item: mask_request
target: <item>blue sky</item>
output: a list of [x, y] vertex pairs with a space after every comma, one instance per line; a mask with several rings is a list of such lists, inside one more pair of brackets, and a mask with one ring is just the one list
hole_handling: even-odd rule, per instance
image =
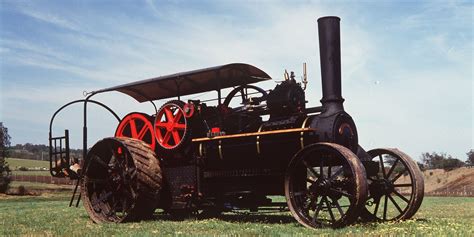
[[[381, 1], [354, 2], [348, 1], [321, 2], [317, 1], [191, 1], [51, 1], [18, 1], [0, 0], [0, 119], [9, 129], [13, 143], [47, 144], [49, 119], [55, 110], [68, 101], [83, 98], [82, 92], [172, 73], [236, 62], [245, 62], [259, 67], [278, 80], [282, 78], [285, 68], [301, 76], [303, 62], [307, 62], [310, 83], [306, 95], [312, 107], [318, 105], [321, 96], [316, 18], [335, 14], [341, 18], [343, 95], [346, 109], [353, 117], [358, 127], [360, 144], [367, 149], [378, 147], [398, 147], [417, 159], [425, 151], [446, 152], [465, 161], [465, 153], [474, 147], [473, 68], [473, 4], [469, 1], [399, 1], [395, 2]], [[113, 135], [116, 125], [112, 117], [100, 110], [92, 108], [89, 119], [89, 145], [103, 137]], [[73, 147], [81, 147], [81, 107], [72, 107], [59, 116], [54, 132], [58, 136], [64, 128], [70, 129]], [[150, 104], [139, 104], [118, 92], [95, 97], [108, 104], [122, 116], [131, 111], [154, 112]], [[274, 81], [260, 85], [267, 89], [274, 88]]]

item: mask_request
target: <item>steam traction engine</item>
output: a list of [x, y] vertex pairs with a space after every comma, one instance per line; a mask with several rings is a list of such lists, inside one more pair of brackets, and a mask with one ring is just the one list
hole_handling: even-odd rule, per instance
[[[420, 206], [423, 198], [423, 179], [417, 166], [411, 158], [397, 149], [389, 148], [366, 151], [359, 145], [357, 130], [352, 118], [344, 109], [341, 87], [339, 17], [322, 17], [318, 21], [323, 96], [320, 107], [307, 108], [305, 90], [307, 81], [305, 69], [303, 84], [296, 82], [294, 75], [285, 74], [285, 80], [269, 91], [251, 84], [272, 79], [265, 72], [248, 64], [231, 64], [165, 76], [91, 92], [85, 99], [74, 101], [60, 108], [53, 116], [50, 126], [50, 143], [51, 175], [78, 179], [71, 203], [75, 200], [76, 190], [81, 186], [77, 205], [81, 198], [93, 222], [121, 222], [138, 220], [150, 217], [158, 207], [172, 215], [197, 214], [216, 215], [223, 212], [241, 209], [254, 211], [287, 206], [297, 221], [306, 226], [315, 228], [323, 226], [340, 227], [359, 219], [371, 221], [402, 220], [412, 217]], [[76, 103], [84, 104], [84, 133], [83, 160], [80, 164], [69, 156], [68, 133], [60, 137], [53, 137], [51, 131], [54, 118], [63, 108]], [[91, 104], [99, 105], [113, 114], [119, 120], [115, 136], [102, 139], [88, 150], [87, 141], [87, 107]], [[90, 98], [98, 93], [118, 91], [133, 97], [139, 102], [150, 102], [156, 111], [151, 115], [133, 112], [120, 119], [109, 107]], [[207, 91], [217, 91], [217, 99], [208, 101], [192, 100], [182, 101], [180, 97]], [[154, 100], [177, 98], [164, 103], [160, 108], [155, 107]], [[270, 196], [286, 196], [286, 202], [276, 203]], [[221, 93], [224, 88], [233, 88], [226, 97], [222, 97]]]

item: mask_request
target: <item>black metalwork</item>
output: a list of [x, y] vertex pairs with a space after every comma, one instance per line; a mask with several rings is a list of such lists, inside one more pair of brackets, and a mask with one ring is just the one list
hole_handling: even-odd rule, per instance
[[366, 191], [367, 187], [364, 169], [357, 157], [346, 148], [339, 145], [327, 143], [320, 143], [307, 146], [295, 155], [288, 167], [285, 177], [285, 192], [291, 212], [300, 223], [306, 226], [315, 228], [324, 226], [339, 227], [350, 224], [356, 220], [362, 207], [366, 199]]
[[[69, 139], [69, 132], [66, 128], [64, 136], [54, 137], [50, 136], [49, 143], [50, 165], [50, 174], [54, 177], [63, 177], [68, 176], [67, 169], [69, 169], [70, 163]], [[59, 142], [59, 147], [58, 145]]]
[[[149, 215], [158, 207], [173, 215], [199, 213], [219, 213], [246, 209], [252, 211], [285, 209], [281, 202], [275, 202], [267, 196], [275, 195], [286, 196], [288, 206], [295, 219], [305, 226], [315, 228], [324, 226], [339, 227], [353, 223], [358, 218], [371, 221], [402, 220], [413, 217], [423, 200], [423, 177], [412, 159], [396, 149], [377, 149], [366, 152], [359, 143], [357, 128], [351, 116], [343, 109], [339, 17], [322, 17], [318, 21], [321, 66], [322, 106], [307, 108], [306, 80], [301, 84], [296, 81], [294, 71], [272, 90], [265, 90], [249, 84], [271, 79], [266, 73], [252, 65], [237, 63], [169, 75], [95, 91], [82, 100], [74, 101], [60, 108], [50, 121], [50, 160], [56, 164], [58, 160], [67, 159], [58, 167], [69, 166], [68, 135], [54, 138], [51, 133], [54, 118], [59, 111], [73, 103], [84, 102], [83, 121], [83, 154], [85, 158], [70, 204], [72, 205], [79, 185], [81, 189], [76, 206], [83, 195], [86, 210], [95, 222], [120, 222], [139, 219]], [[151, 114], [140, 114], [141, 122], [125, 124], [127, 116], [139, 114], [134, 112], [126, 116], [118, 127], [114, 137], [106, 138], [96, 143], [88, 153], [87, 108], [89, 102], [103, 106], [120, 121], [119, 117], [108, 107], [90, 98], [94, 95], [111, 91], [123, 92], [140, 102], [150, 101], [155, 109]], [[182, 96], [205, 91], [217, 91], [216, 99], [181, 101]], [[178, 97], [163, 104], [158, 111], [153, 100]], [[242, 104], [232, 108], [231, 100], [240, 93]], [[222, 88], [235, 88], [222, 100]], [[133, 136], [134, 131], [146, 131], [148, 136]], [[132, 193], [138, 193], [149, 199], [140, 199]], [[126, 127], [132, 132], [126, 133], [121, 127]]]
[[366, 220], [387, 221], [401, 220], [411, 218], [416, 212], [422, 203], [424, 191], [424, 187], [420, 180], [422, 180], [421, 173], [416, 163], [412, 160], [404, 153], [396, 149], [385, 148], [372, 150], [368, 152], [379, 165], [378, 173], [368, 176], [369, 188], [369, 196], [366, 203], [366, 209], [361, 216]]

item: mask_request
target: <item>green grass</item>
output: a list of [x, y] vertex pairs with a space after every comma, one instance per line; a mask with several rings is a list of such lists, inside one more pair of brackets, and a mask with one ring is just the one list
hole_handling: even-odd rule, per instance
[[[48, 161], [30, 160], [26, 159], [8, 158], [6, 158], [6, 160], [13, 174], [17, 175], [38, 176], [50, 176], [49, 169], [49, 165], [50, 165]], [[29, 168], [43, 167], [49, 170], [42, 170], [44, 171], [37, 170], [33, 170], [25, 171], [15, 170], [18, 166]]]
[[48, 171], [21, 171], [15, 170], [11, 172], [13, 173], [11, 174], [18, 175], [35, 176], [51, 176], [50, 172]]
[[36, 190], [34, 189], [49, 190], [53, 191], [60, 190], [72, 190], [73, 186], [71, 185], [64, 185], [52, 184], [44, 183], [28, 182], [18, 181], [14, 181], [10, 183], [10, 189], [14, 189], [20, 187], [18, 186], [23, 186], [28, 190]]
[[26, 159], [8, 158], [6, 158], [6, 160], [9, 165], [10, 169], [14, 169], [18, 166], [26, 167], [28, 168], [39, 167], [43, 167], [49, 169], [49, 161], [30, 160]]
[[68, 208], [68, 196], [53, 196], [51, 197], [21, 197], [0, 199], [0, 236], [8, 235], [54, 235], [69, 236], [73, 235], [108, 236], [114, 235], [125, 236], [132, 235], [136, 236], [189, 235], [209, 236], [218, 235], [258, 235], [283, 236], [298, 235], [302, 236], [325, 235], [340, 235], [381, 236], [392, 235], [469, 236], [474, 236], [474, 198], [444, 197], [426, 197], [420, 210], [411, 221], [364, 224], [358, 224], [336, 230], [328, 228], [315, 230], [302, 227], [288, 213], [270, 214], [226, 214], [219, 218], [207, 219], [189, 219], [182, 221], [171, 220], [167, 217], [157, 212], [153, 220], [134, 223], [112, 224], [93, 224], [89, 219], [83, 207], [77, 208]]

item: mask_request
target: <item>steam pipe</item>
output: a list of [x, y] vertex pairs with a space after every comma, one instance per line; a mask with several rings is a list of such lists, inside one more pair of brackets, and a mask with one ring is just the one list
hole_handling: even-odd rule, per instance
[[321, 102], [325, 109], [324, 113], [330, 115], [343, 110], [343, 104], [344, 100], [341, 94], [341, 64], [340, 41], [340, 18], [332, 16], [318, 18], [319, 49], [320, 48], [321, 75], [323, 95]]

